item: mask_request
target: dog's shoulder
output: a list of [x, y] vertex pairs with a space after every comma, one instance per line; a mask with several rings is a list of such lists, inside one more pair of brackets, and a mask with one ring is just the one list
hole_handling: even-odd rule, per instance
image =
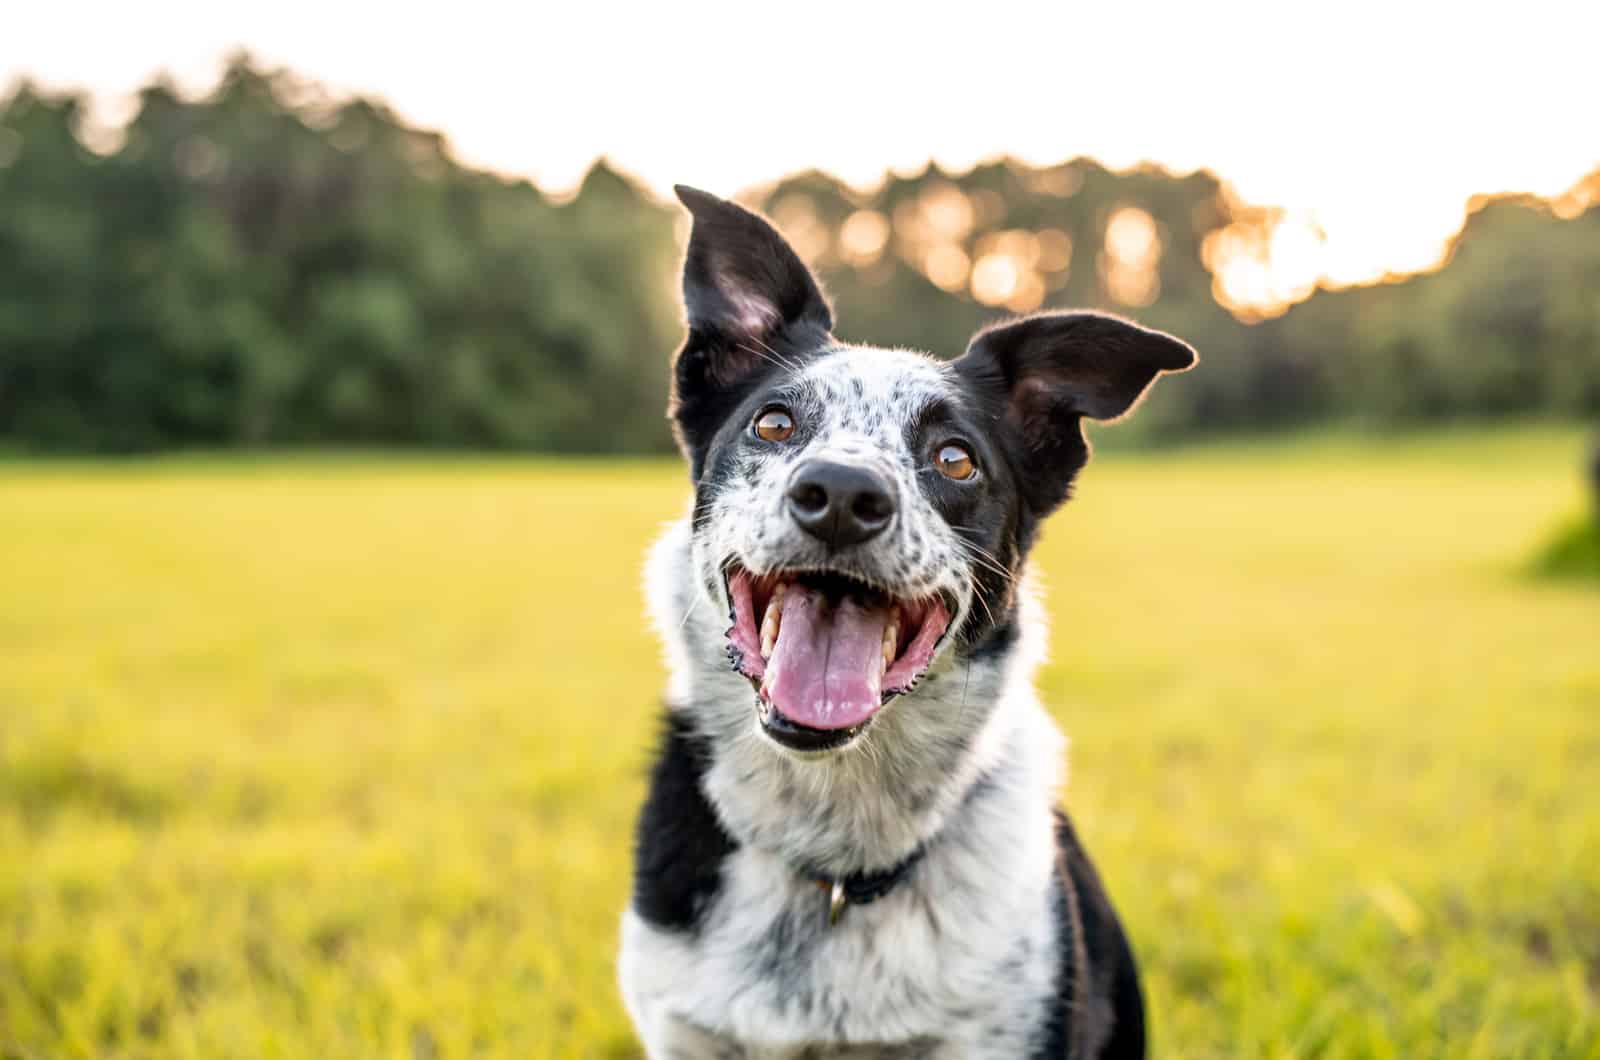
[[1057, 809], [1055, 824], [1057, 855], [1057, 943], [1060, 956], [1057, 1005], [1049, 1021], [1043, 1045], [1037, 1054], [1040, 1060], [1142, 1060], [1146, 1053], [1144, 1010], [1136, 964], [1124, 930], [1098, 874], [1066, 813]]
[[648, 796], [639, 817], [636, 830], [633, 905], [637, 914], [658, 928], [676, 931], [693, 931], [720, 888], [723, 863], [738, 846], [722, 826], [702, 789], [702, 778], [707, 767], [707, 748], [688, 720], [670, 709], [650, 779]]

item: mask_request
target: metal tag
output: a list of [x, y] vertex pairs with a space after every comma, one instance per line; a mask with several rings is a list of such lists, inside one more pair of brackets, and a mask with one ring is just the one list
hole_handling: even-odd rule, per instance
[[836, 924], [848, 900], [846, 891], [842, 881], [834, 881], [831, 886], [829, 902], [829, 926]]

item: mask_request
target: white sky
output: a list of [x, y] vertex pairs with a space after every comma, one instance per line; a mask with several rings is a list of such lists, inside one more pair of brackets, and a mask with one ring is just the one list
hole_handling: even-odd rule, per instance
[[341, 91], [381, 95], [411, 122], [445, 131], [464, 161], [533, 178], [553, 190], [571, 186], [600, 154], [662, 191], [678, 180], [725, 193], [811, 165], [869, 184], [889, 168], [914, 170], [931, 157], [958, 169], [1003, 152], [1045, 163], [1087, 153], [1116, 168], [1149, 159], [1182, 171], [1205, 165], [1230, 180], [1251, 201], [1289, 206], [1327, 234], [1317, 258], [1322, 273], [1342, 280], [1425, 266], [1459, 225], [1471, 193], [1522, 190], [1552, 195], [1600, 164], [1600, 2], [1527, 0], [1513, 4], [1352, 2], [1017, 3], [1001, 0], [966, 3], [649, 4], [491, 3], [463, 0], [448, 5], [294, 0], [252, 4], [156, 0], [135, 4], [57, 0], [23, 5], [0, 21], [0, 85], [26, 73], [51, 86], [87, 86], [107, 102], [106, 113], [156, 69], [170, 69], [185, 86], [208, 87], [226, 50], [239, 45]]

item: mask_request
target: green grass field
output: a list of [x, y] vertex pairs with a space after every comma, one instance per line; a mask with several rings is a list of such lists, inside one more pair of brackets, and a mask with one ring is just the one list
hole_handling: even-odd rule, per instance
[[[638, 562], [657, 525], [680, 511], [687, 486], [678, 466], [362, 457], [0, 464], [0, 1058], [636, 1057], [613, 981], [617, 918], [627, 890], [630, 831], [657, 712], [661, 665], [640, 613]], [[1159, 1057], [1600, 1057], [1600, 592], [1523, 574], [1548, 531], [1581, 509], [1577, 432], [1532, 429], [1369, 442], [1336, 437], [1106, 457], [1088, 469], [1075, 502], [1050, 524], [1040, 555], [1053, 619], [1053, 658], [1041, 685], [1073, 742], [1067, 800], [1120, 905], [1145, 969]]]

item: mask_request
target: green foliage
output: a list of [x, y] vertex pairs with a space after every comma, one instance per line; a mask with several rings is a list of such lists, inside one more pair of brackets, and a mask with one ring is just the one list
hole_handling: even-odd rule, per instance
[[[815, 172], [782, 183], [754, 198], [818, 265], [847, 338], [890, 346], [906, 346], [955, 357], [978, 328], [1029, 308], [1093, 307], [1134, 314], [1140, 321], [1181, 335], [1201, 351], [1203, 366], [1176, 386], [1158, 387], [1133, 422], [1132, 433], [1144, 436], [1299, 423], [1328, 411], [1326, 387], [1315, 368], [1294, 351], [1273, 346], [1217, 303], [1202, 249], [1208, 235], [1256, 216], [1231, 202], [1217, 178], [1203, 171], [1180, 177], [1149, 167], [1117, 174], [1086, 158], [1039, 170], [1008, 160], [982, 165], [959, 177], [932, 166], [911, 177], [891, 177], [877, 190], [866, 195]], [[1106, 233], [1113, 217], [1123, 208], [1143, 212], [1154, 224], [1159, 254], [1138, 277], [1146, 282], [1129, 303], [1116, 297]], [[887, 219], [892, 233], [878, 253], [853, 256], [844, 228], [857, 211]], [[1024, 276], [1014, 297], [980, 291], [979, 271], [990, 254], [1012, 261]], [[932, 255], [953, 251], [970, 266], [940, 290]], [[1050, 263], [1051, 247], [1030, 242], [1042, 236], [1065, 244], [1066, 255]], [[1027, 283], [1039, 284], [1029, 298]]]
[[675, 263], [674, 216], [602, 165], [595, 167], [572, 202], [556, 206], [532, 186], [466, 170], [451, 160], [440, 137], [407, 128], [380, 106], [361, 100], [331, 106], [287, 74], [261, 72], [241, 57], [209, 98], [188, 102], [160, 83], [146, 89], [121, 147], [102, 158], [79, 144], [80, 99], [46, 97], [24, 84], [0, 112], [0, 436], [40, 445], [124, 449], [162, 446], [367, 441], [621, 451], [663, 447], [667, 355], [679, 329], [664, 284]]
[[[684, 511], [681, 465], [348, 458], [142, 461], [0, 465], [0, 644], [0, 1057], [636, 1058], [614, 981], [618, 920], [629, 883], [630, 836], [660, 709], [659, 651], [641, 616], [637, 560], [662, 521]], [[1362, 440], [1355, 435], [1113, 456], [1090, 465], [1076, 500], [1047, 526], [1038, 554], [1053, 630], [1042, 692], [1072, 739], [1066, 799], [1109, 884], [1144, 965], [1157, 1057], [1357, 1060], [1600, 1057], [1600, 814], [1591, 795], [1600, 761], [1600, 670], [1593, 594], [1560, 586], [1536, 592], [1510, 573], [1549, 511], [1574, 503], [1571, 430]]]
[[[1443, 269], [1399, 283], [1321, 294], [1263, 327], [1285, 346], [1301, 351], [1321, 365], [1332, 404], [1352, 416], [1394, 425], [1467, 416], [1550, 415], [1591, 416], [1600, 411], [1600, 210], [1591, 209], [1570, 220], [1556, 216], [1547, 202], [1523, 196], [1509, 196], [1477, 202]], [[1600, 193], [1599, 170], [1581, 185]]]
[[[868, 195], [814, 172], [784, 182], [752, 199], [803, 245], [810, 244], [849, 338], [956, 355], [976, 328], [1023, 309], [1093, 307], [1123, 312], [1184, 337], [1201, 351], [1202, 365], [1178, 385], [1160, 386], [1130, 428], [1144, 438], [1280, 426], [1334, 417], [1394, 426], [1446, 419], [1518, 415], [1591, 416], [1600, 412], [1600, 208], [1562, 220], [1543, 199], [1508, 197], [1479, 201], [1441, 270], [1404, 281], [1339, 291], [1320, 291], [1276, 318], [1249, 325], [1217, 304], [1206, 249], [1210, 238], [1230, 229], [1261, 239], [1276, 219], [1273, 212], [1241, 206], [1209, 172], [1177, 177], [1149, 167], [1116, 174], [1085, 158], [1043, 170], [1001, 161], [953, 177], [932, 166], [912, 177], [892, 177]], [[1119, 210], [1141, 211], [1153, 221], [1159, 248], [1144, 290], [1114, 283], [1109, 225]], [[989, 252], [1014, 259], [1044, 283], [1035, 296], [978, 301], [977, 263]], [[889, 220], [891, 235], [880, 251], [854, 255], [845, 228], [857, 210]], [[950, 293], [935, 286], [929, 254], [952, 248], [973, 265], [972, 282]], [[1038, 249], [1025, 239], [1042, 232], [1065, 234], [1071, 256], [1052, 269], [1033, 262]], [[1572, 201], [1600, 202], [1599, 170], [1573, 190]], [[1021, 235], [1022, 250], [1008, 250], [1005, 240]]]
[[[318, 443], [398, 443], [598, 452], [665, 450], [667, 367], [683, 327], [675, 291], [678, 214], [600, 163], [564, 205], [531, 187], [459, 166], [440, 136], [410, 128], [369, 100], [330, 102], [316, 87], [238, 56], [209, 96], [185, 100], [163, 81], [148, 86], [120, 147], [98, 154], [83, 144], [84, 101], [22, 86], [0, 104], [0, 443], [47, 448], [135, 449]], [[1240, 204], [1209, 172], [1177, 176], [1149, 166], [1119, 173], [1081, 159], [1041, 169], [1004, 159], [952, 176], [933, 167], [862, 193], [818, 172], [799, 175], [753, 196], [825, 276], [847, 338], [956, 354], [978, 326], [1025, 308], [1092, 306], [1128, 312], [1194, 342], [1204, 364], [1180, 385], [1159, 388], [1127, 434], [1147, 439], [1341, 419], [1391, 425], [1450, 418], [1600, 413], [1600, 209], [1600, 171], [1555, 205], [1523, 196], [1481, 201], [1441, 270], [1400, 283], [1317, 294], [1282, 315], [1251, 326], [1217, 303], [1213, 273], [1220, 235], [1262, 246], [1278, 214]], [[1137, 221], [1122, 239], [1108, 238], [1119, 216]]]

